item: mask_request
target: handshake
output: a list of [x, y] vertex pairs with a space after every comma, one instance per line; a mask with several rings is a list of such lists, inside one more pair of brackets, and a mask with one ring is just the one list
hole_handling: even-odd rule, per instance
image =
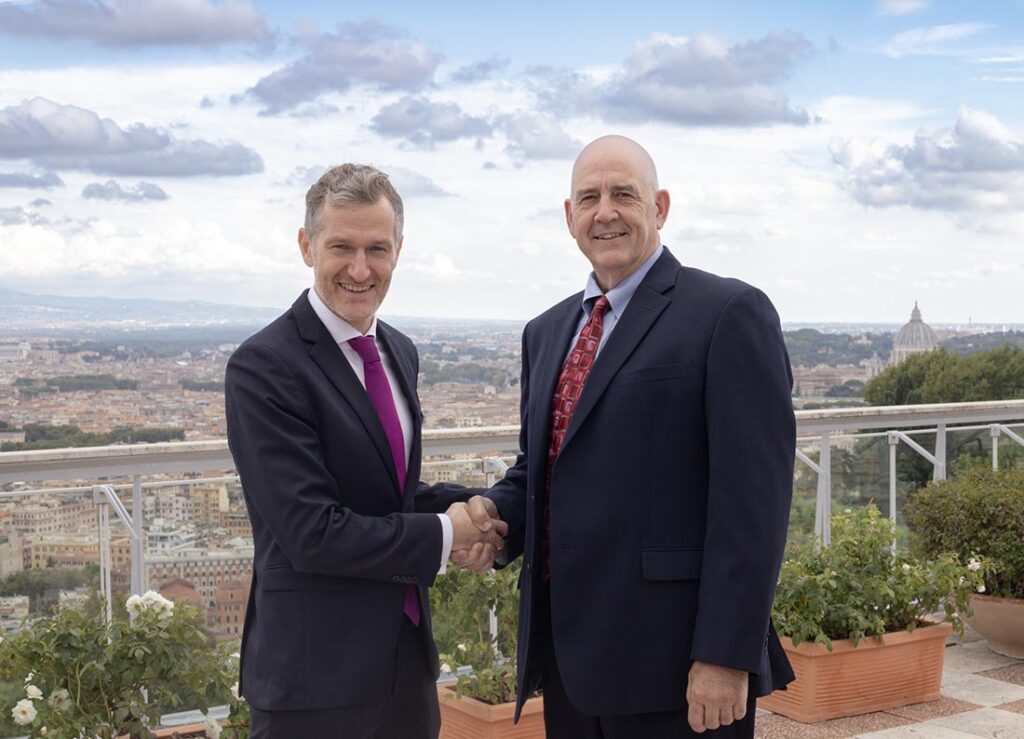
[[450, 560], [454, 564], [480, 574], [490, 569], [498, 552], [504, 547], [504, 539], [508, 534], [508, 524], [499, 518], [497, 508], [493, 501], [478, 495], [463, 503], [455, 503], [447, 509], [446, 514], [452, 522], [453, 532], [453, 540]]

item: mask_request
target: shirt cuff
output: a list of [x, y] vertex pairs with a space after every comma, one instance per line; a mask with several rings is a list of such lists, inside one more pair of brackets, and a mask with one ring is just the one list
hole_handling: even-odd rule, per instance
[[450, 555], [453, 543], [453, 526], [449, 517], [443, 513], [438, 514], [442, 528], [442, 543], [441, 560], [437, 575], [442, 575], [446, 573], [448, 560]]

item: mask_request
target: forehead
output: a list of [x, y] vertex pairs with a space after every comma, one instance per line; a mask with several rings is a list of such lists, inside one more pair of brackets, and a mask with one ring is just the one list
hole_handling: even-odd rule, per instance
[[574, 169], [572, 187], [573, 192], [587, 188], [632, 186], [638, 189], [643, 189], [644, 177], [643, 169], [635, 159], [615, 152], [588, 152], [578, 160]]
[[383, 197], [375, 203], [359, 203], [340, 205], [325, 203], [320, 218], [321, 232], [326, 236], [336, 234], [344, 234], [348, 237], [357, 237], [362, 233], [377, 239], [381, 233], [386, 233], [393, 238], [395, 223], [395, 213], [390, 203]]

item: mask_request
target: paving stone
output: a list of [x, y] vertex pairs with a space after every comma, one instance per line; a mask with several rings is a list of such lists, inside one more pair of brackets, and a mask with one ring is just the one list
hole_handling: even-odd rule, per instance
[[942, 682], [941, 691], [944, 696], [985, 706], [992, 706], [1024, 699], [1024, 687], [982, 676], [944, 671]]
[[990, 739], [1021, 739], [1024, 735], [1024, 715], [994, 708], [983, 708], [976, 710], [939, 718], [922, 724], [922, 726], [934, 725], [950, 728], [980, 737], [986, 737]]
[[926, 724], [914, 724], [880, 731], [857, 735], [856, 739], [979, 739], [976, 735], [966, 733], [950, 728]]
[[862, 733], [909, 724], [912, 720], [881, 712], [837, 719], [813, 724], [803, 724], [779, 715], [770, 715], [758, 720], [755, 726], [755, 739], [849, 739]]
[[1019, 663], [1019, 660], [992, 652], [986, 645], [984, 641], [963, 644], [947, 648], [944, 655], [944, 671], [976, 673]]
[[1024, 714], [1024, 700], [997, 705], [996, 708], [1007, 711]]
[[1024, 686], [1024, 662], [1019, 662], [1012, 665], [991, 669], [978, 673], [982, 676], [1000, 680], [1018, 685]]
[[893, 709], [887, 709], [886, 712], [914, 721], [919, 722], [976, 709], [983, 707], [977, 704], [943, 696], [940, 700], [910, 705]]

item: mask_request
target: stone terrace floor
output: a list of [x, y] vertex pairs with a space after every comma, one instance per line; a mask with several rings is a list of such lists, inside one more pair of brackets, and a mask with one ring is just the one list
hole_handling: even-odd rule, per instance
[[988, 649], [983, 639], [968, 630], [963, 639], [954, 638], [946, 650], [940, 700], [858, 716], [811, 724], [804, 724], [762, 710], [758, 712], [755, 739], [971, 739], [982, 737], [993, 739], [1024, 739], [1024, 661], [1002, 656]]

